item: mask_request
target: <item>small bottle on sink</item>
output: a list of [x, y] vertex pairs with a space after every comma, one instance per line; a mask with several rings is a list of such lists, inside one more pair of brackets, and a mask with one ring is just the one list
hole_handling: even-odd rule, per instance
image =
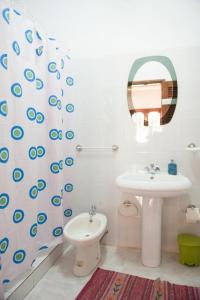
[[168, 174], [173, 175], [177, 175], [177, 165], [172, 158], [170, 162], [168, 165]]

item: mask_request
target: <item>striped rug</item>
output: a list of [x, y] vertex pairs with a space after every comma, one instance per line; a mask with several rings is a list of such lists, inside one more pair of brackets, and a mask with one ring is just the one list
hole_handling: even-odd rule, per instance
[[166, 281], [148, 279], [135, 276], [102, 269], [98, 268], [76, 298], [75, 300], [200, 300], [200, 288], [174, 284], [170, 283]]

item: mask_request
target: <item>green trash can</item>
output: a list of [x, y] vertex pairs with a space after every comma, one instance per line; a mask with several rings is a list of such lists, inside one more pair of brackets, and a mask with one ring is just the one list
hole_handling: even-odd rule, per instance
[[177, 236], [177, 240], [179, 247], [179, 261], [181, 264], [185, 264], [189, 266], [199, 266], [200, 264], [200, 237], [196, 235], [190, 234], [180, 234]]

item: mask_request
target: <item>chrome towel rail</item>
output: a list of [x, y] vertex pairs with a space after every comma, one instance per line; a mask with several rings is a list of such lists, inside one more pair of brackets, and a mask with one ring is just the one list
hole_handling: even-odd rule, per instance
[[79, 144], [79, 145], [76, 146], [76, 151], [80, 152], [85, 149], [88, 150], [94, 150], [92, 149], [97, 150], [109, 150], [116, 151], [120, 148], [119, 147], [118, 145], [113, 145], [110, 147], [85, 147]]

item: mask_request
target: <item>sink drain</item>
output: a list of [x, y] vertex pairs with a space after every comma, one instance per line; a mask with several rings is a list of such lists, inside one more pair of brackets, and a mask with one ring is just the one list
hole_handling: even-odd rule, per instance
[[85, 234], [85, 237], [89, 237], [91, 235], [89, 234]]

